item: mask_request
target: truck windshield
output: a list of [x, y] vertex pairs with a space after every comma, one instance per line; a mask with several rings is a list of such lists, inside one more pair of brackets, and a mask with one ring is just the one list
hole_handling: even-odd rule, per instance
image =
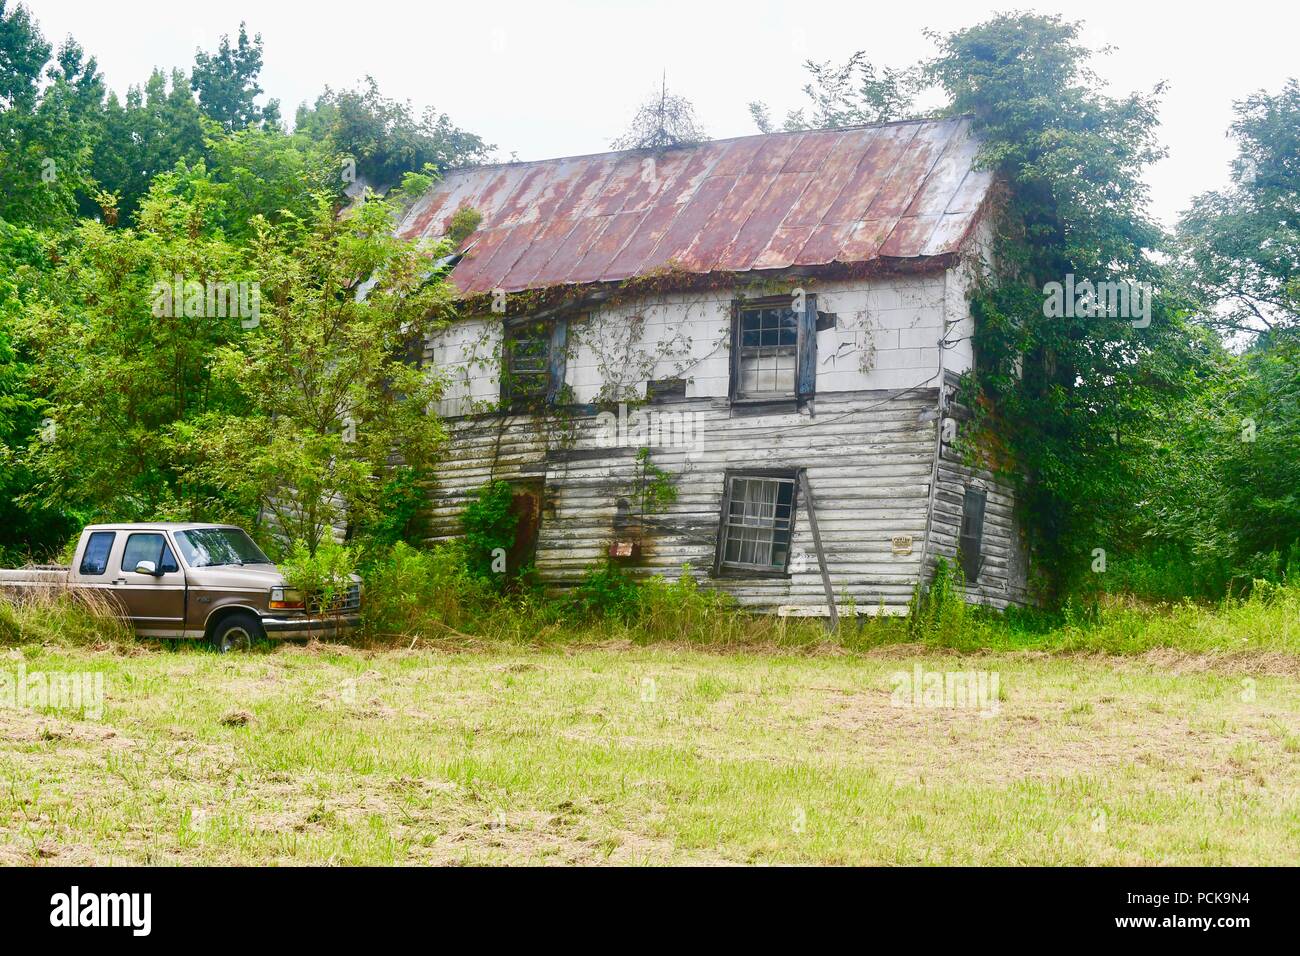
[[175, 538], [187, 564], [195, 568], [212, 566], [254, 564], [271, 564], [270, 560], [243, 530], [235, 528], [209, 528], [175, 532]]

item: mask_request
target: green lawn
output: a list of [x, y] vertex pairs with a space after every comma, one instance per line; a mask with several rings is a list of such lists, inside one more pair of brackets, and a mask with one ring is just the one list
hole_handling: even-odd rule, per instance
[[[198, 647], [97, 649], [31, 644], [0, 650], [0, 672], [102, 671], [107, 694], [101, 720], [58, 709], [0, 708], [0, 862], [15, 864], [395, 864], [466, 863], [1295, 864], [1300, 858], [1300, 686], [1295, 656], [1263, 653], [1221, 657], [1164, 649], [1126, 657], [1008, 652], [961, 655], [912, 645], [851, 654], [832, 646], [805, 652], [707, 652], [666, 645], [646, 648], [620, 644], [543, 649], [501, 645], [378, 651], [317, 644], [222, 657]], [[893, 706], [894, 674], [980, 670], [997, 677], [998, 693], [975, 708]]]

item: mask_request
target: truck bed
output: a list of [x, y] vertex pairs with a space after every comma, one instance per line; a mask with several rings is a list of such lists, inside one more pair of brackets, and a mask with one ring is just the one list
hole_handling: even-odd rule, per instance
[[18, 569], [0, 569], [0, 589], [42, 587], [57, 588], [67, 586], [70, 567], [55, 565], [37, 565]]

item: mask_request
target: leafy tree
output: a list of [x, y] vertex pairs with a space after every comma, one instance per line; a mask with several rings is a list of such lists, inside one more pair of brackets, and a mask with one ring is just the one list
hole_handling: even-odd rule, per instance
[[612, 149], [660, 149], [703, 142], [709, 138], [696, 119], [693, 104], [685, 97], [668, 93], [665, 82], [657, 94], [638, 108], [627, 131], [610, 143]]
[[1236, 120], [1231, 128], [1240, 148], [1232, 165], [1230, 186], [1226, 190], [1207, 192], [1197, 197], [1178, 223], [1179, 260], [1183, 277], [1205, 307], [1201, 316], [1209, 325], [1227, 334], [1251, 337], [1261, 331], [1300, 331], [1300, 82], [1292, 78], [1276, 96], [1261, 91], [1236, 104]]
[[0, 109], [7, 110], [32, 106], [36, 99], [41, 72], [52, 51], [29, 12], [22, 4], [10, 5], [8, 0], [0, 0]]
[[230, 514], [209, 489], [196, 486], [185, 475], [195, 452], [184, 424], [237, 398], [229, 384], [210, 374], [214, 349], [241, 335], [241, 321], [229, 308], [211, 309], [204, 295], [195, 303], [190, 289], [163, 302], [159, 289], [173, 290], [175, 283], [234, 283], [246, 277], [240, 252], [212, 233], [203, 206], [175, 196], [171, 174], [160, 176], [140, 207], [138, 228], [112, 229], [101, 223], [86, 220], [57, 245], [58, 266], [26, 297], [16, 326], [33, 359], [30, 380], [44, 398], [45, 413], [54, 423], [45, 439], [31, 445], [30, 462], [40, 477], [39, 500], [107, 520], [194, 519]]
[[231, 135], [214, 134], [207, 139], [207, 159], [192, 168], [178, 170], [178, 189], [210, 209], [211, 220], [230, 240], [243, 243], [255, 237], [258, 216], [274, 224], [288, 218], [311, 216], [317, 194], [326, 193], [341, 202], [344, 182], [340, 176], [341, 157], [329, 152], [329, 146], [301, 135], [287, 136], [277, 130], [247, 129]]
[[[888, 67], [878, 68], [867, 59], [865, 51], [857, 51], [841, 66], [809, 60], [803, 64], [812, 77], [803, 92], [812, 102], [812, 114], [808, 117], [803, 109], [791, 111], [786, 116], [781, 128], [787, 131], [834, 128], [881, 123], [905, 118], [912, 114], [916, 98], [923, 84], [921, 72], [917, 67], [898, 69]], [[761, 133], [773, 132], [776, 128], [764, 103], [756, 101], [749, 103], [750, 114]]]
[[[427, 259], [415, 245], [392, 237], [393, 204], [371, 199], [345, 217], [338, 217], [329, 195], [321, 195], [307, 219], [289, 218], [278, 224], [260, 222], [250, 249], [262, 295], [261, 323], [246, 340], [221, 349], [213, 376], [239, 390], [245, 410], [209, 416], [189, 437], [205, 456], [197, 472], [247, 508], [262, 507], [274, 532], [287, 540], [302, 541], [313, 552], [332, 527], [344, 521], [374, 522], [384, 502], [384, 482], [396, 463], [424, 474], [431, 466], [444, 437], [443, 425], [429, 410], [441, 388], [437, 379], [408, 359], [419, 348], [429, 324], [445, 314], [451, 297], [443, 280], [427, 280]], [[364, 281], [369, 292], [358, 294]]]
[[327, 87], [312, 107], [299, 107], [294, 131], [312, 142], [327, 142], [332, 151], [353, 158], [357, 181], [382, 191], [399, 183], [406, 172], [422, 172], [428, 165], [440, 173], [452, 168], [484, 162], [494, 148], [479, 137], [455, 126], [447, 116], [428, 107], [417, 120], [409, 103], [383, 97], [374, 78], [367, 75], [358, 89], [336, 91]]
[[232, 46], [229, 35], [223, 35], [216, 53], [197, 51], [190, 85], [198, 95], [199, 105], [204, 113], [216, 121], [229, 133], [256, 125], [277, 126], [280, 118], [278, 101], [273, 99], [260, 108], [255, 100], [264, 92], [257, 82], [263, 63], [263, 45], [260, 33], [249, 39], [245, 24], [241, 22], [236, 44]]
[[48, 432], [42, 427], [46, 406], [30, 385], [31, 357], [20, 346], [16, 325], [23, 312], [22, 299], [51, 267], [49, 255], [43, 235], [30, 227], [16, 226], [0, 221], [0, 559], [18, 561], [30, 554], [47, 558], [61, 546], [77, 522], [75, 517], [44, 501], [27, 497], [38, 481], [27, 460], [26, 448]]
[[100, 186], [118, 197], [119, 223], [129, 223], [142, 198], [146, 195], [155, 176], [171, 169], [179, 162], [194, 164], [206, 155], [203, 116], [191, 92], [189, 79], [183, 70], [173, 70], [169, 77], [161, 70], [154, 70], [144, 87], [134, 86], [129, 89], [123, 102], [110, 92], [104, 107], [102, 138], [95, 149], [92, 171]]
[[[927, 76], [949, 95], [951, 114], [970, 114], [983, 143], [981, 161], [998, 172], [1009, 193], [993, 253], [994, 271], [973, 298], [980, 408], [1011, 443], [1035, 548], [1058, 591], [1086, 574], [1095, 548], [1116, 549], [1124, 543], [1119, 533], [1149, 491], [1138, 482], [1145, 441], [1159, 425], [1162, 409], [1187, 387], [1186, 369], [1197, 357], [1181, 320], [1182, 308], [1153, 256], [1163, 237], [1147, 215], [1142, 171], [1162, 154], [1155, 140], [1155, 94], [1110, 98], [1088, 65], [1089, 52], [1078, 43], [1079, 25], [1055, 17], [1011, 13], [940, 38], [940, 55], [927, 65]], [[1091, 282], [1143, 283], [1151, 291], [1149, 325], [1132, 317], [1048, 317], [1044, 304], [1047, 283], [1064, 281], [1069, 274]]]
[[41, 66], [36, 60], [50, 51], [24, 8], [18, 6], [7, 14], [0, 5], [0, 83], [5, 87], [0, 115], [0, 215], [12, 223], [69, 224], [76, 211], [78, 200], [94, 192], [89, 172], [90, 156], [98, 131], [100, 105], [105, 91], [94, 58], [87, 59], [81, 47], [69, 38], [45, 72], [45, 85], [40, 86]]

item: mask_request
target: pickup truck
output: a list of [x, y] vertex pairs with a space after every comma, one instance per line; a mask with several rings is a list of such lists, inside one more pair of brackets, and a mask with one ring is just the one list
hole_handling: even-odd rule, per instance
[[46, 566], [0, 571], [0, 593], [20, 594], [31, 590], [92, 589], [100, 593], [130, 623], [138, 635], [147, 637], [207, 639], [221, 652], [244, 649], [260, 638], [292, 639], [356, 627], [360, 613], [360, 582], [355, 576], [343, 597], [326, 608], [289, 587], [280, 571], [241, 528], [229, 525], [194, 523], [91, 524], [82, 531], [71, 566]]

